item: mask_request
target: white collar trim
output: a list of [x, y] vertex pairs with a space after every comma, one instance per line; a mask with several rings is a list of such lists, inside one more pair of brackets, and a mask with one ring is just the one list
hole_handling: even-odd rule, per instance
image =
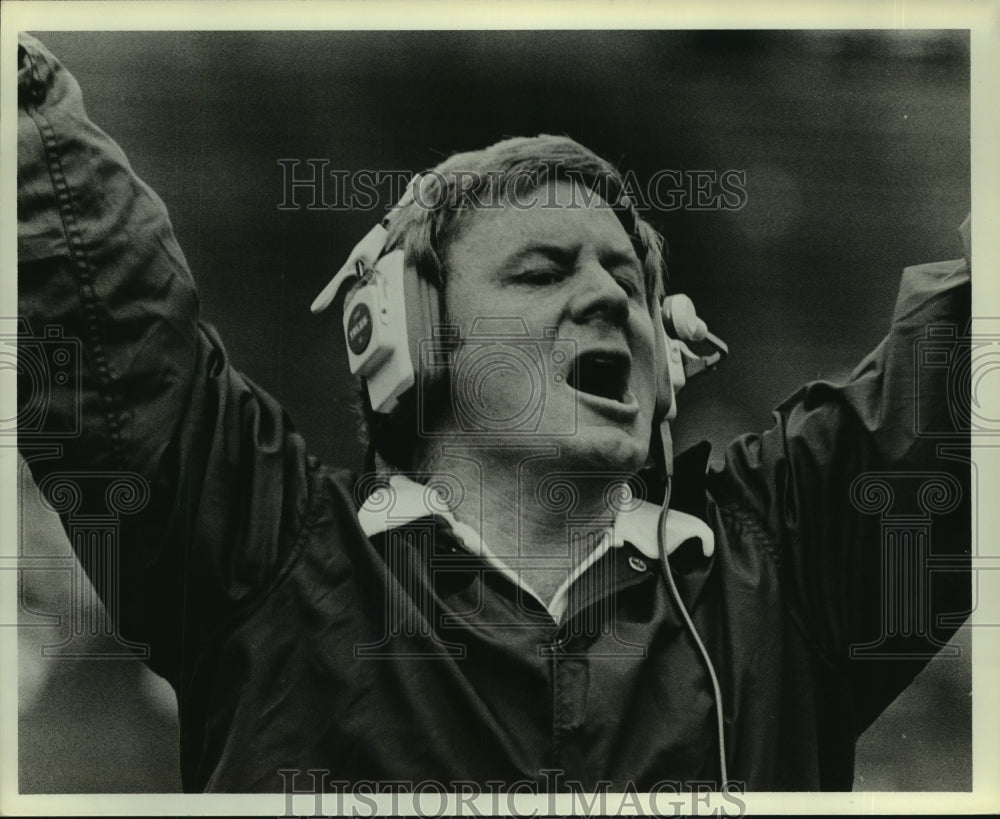
[[[377, 490], [364, 503], [358, 513], [361, 528], [368, 537], [405, 525], [417, 519], [431, 515], [439, 516], [449, 524], [456, 536], [470, 553], [478, 554], [505, 574], [517, 585], [529, 592], [547, 608], [557, 621], [565, 610], [567, 592], [572, 583], [612, 547], [622, 547], [627, 540], [649, 560], [659, 560], [658, 530], [661, 507], [644, 501], [634, 508], [620, 512], [613, 526], [588, 557], [574, 568], [548, 604], [488, 547], [474, 528], [457, 520], [433, 488], [420, 484], [403, 475], [392, 475], [388, 487]], [[714, 553], [714, 534], [705, 522], [696, 517], [674, 509], [667, 509], [666, 549], [669, 556], [680, 545], [692, 538], [699, 538], [705, 558]]]

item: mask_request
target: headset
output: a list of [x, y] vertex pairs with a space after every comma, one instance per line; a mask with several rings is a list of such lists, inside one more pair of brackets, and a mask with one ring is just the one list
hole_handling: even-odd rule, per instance
[[[413, 190], [422, 177], [414, 175], [397, 204], [353, 248], [346, 261], [311, 304], [313, 315], [328, 309], [344, 286], [352, 285], [343, 308], [343, 328], [351, 373], [363, 379], [372, 409], [378, 413], [391, 414], [403, 394], [416, 386], [420, 371], [420, 342], [441, 336], [440, 290], [408, 264], [403, 250], [398, 248], [385, 253], [387, 238], [395, 217], [414, 200]], [[724, 730], [723, 701], [716, 671], [680, 595], [669, 566], [666, 544], [667, 511], [670, 498], [673, 457], [670, 423], [677, 417], [677, 392], [691, 379], [712, 369], [728, 355], [728, 345], [709, 331], [687, 295], [677, 294], [664, 298], [656, 341], [657, 395], [653, 436], [659, 435], [659, 446], [651, 446], [652, 455], [666, 486], [657, 530], [662, 572], [672, 597], [705, 666], [713, 688], [722, 786], [728, 782]]]
[[[421, 341], [439, 337], [441, 326], [440, 294], [437, 286], [420, 276], [406, 262], [402, 248], [385, 253], [386, 238], [395, 216], [413, 202], [413, 191], [421, 177], [414, 175], [396, 206], [357, 243], [340, 269], [311, 304], [311, 311], [316, 315], [330, 306], [343, 286], [353, 286], [344, 303], [343, 328], [351, 373], [363, 379], [372, 409], [377, 413], [391, 414], [402, 394], [414, 387], [420, 370], [419, 353]], [[677, 416], [676, 393], [692, 378], [715, 367], [728, 353], [728, 345], [710, 332], [688, 296], [678, 293], [663, 300], [663, 319], [657, 341], [658, 398], [655, 418], [671, 421]]]
[[419, 357], [420, 341], [432, 339], [441, 325], [439, 289], [406, 264], [403, 249], [397, 249], [383, 255], [389, 230], [396, 215], [413, 202], [413, 188], [420, 178], [413, 176], [398, 203], [357, 243], [340, 269], [312, 303], [311, 312], [317, 314], [328, 308], [343, 287], [349, 284], [353, 287], [344, 301], [343, 326], [351, 374], [363, 378], [372, 409], [377, 413], [390, 414], [395, 408], [401, 395], [416, 385], [417, 374], [420, 370]]

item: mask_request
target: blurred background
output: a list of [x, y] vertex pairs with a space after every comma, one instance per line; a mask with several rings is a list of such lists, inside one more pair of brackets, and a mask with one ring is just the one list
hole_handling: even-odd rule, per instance
[[[721, 369], [683, 391], [674, 435], [679, 450], [707, 437], [717, 456], [736, 433], [766, 428], [771, 407], [808, 379], [843, 377], [886, 330], [902, 267], [962, 255], [956, 228], [970, 208], [969, 51], [965, 32], [463, 32], [35, 32], [80, 81], [91, 118], [121, 143], [136, 170], [164, 199], [201, 292], [203, 317], [218, 327], [234, 363], [282, 402], [318, 457], [358, 469], [362, 459], [338, 316], [310, 317], [308, 306], [354, 245], [392, 202], [384, 184], [376, 210], [308, 209], [309, 191], [295, 193], [300, 208], [284, 209], [284, 160], [299, 160], [298, 176], [311, 174], [307, 159], [326, 160], [328, 171], [422, 170], [456, 151], [473, 149], [514, 134], [566, 133], [645, 180], [660, 170], [745, 171], [746, 204], [739, 210], [651, 210], [645, 215], [667, 237], [672, 290], [690, 294], [712, 329], [730, 344], [731, 356]], [[64, 793], [178, 790], [176, 717], [172, 691], [137, 661], [42, 658], [41, 646], [62, 642], [67, 626], [48, 615], [68, 612], [71, 571], [57, 568], [24, 573], [20, 663], [20, 784], [22, 792]], [[859, 742], [856, 790], [968, 790], [971, 786], [971, 692], [968, 639], [963, 631], [961, 660], [936, 660]], [[24, 478], [21, 515], [25, 554], [69, 555], [64, 535]], [[326, 199], [339, 198], [331, 176]]]

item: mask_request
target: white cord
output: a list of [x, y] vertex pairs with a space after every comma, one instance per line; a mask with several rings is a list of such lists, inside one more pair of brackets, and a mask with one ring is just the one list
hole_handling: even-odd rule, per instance
[[667, 512], [670, 498], [671, 481], [668, 476], [663, 506], [660, 513], [658, 541], [662, 570], [671, 593], [706, 666], [712, 685], [716, 711], [720, 767], [723, 789], [728, 782], [724, 729], [723, 702], [719, 681], [710, 657], [683, 602], [670, 570], [666, 545]]

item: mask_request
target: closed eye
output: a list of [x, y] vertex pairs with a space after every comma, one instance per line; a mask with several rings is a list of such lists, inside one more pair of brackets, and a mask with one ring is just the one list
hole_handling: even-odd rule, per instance
[[617, 282], [630, 297], [634, 297], [638, 295], [639, 291], [633, 279], [629, 276], [616, 275], [615, 278]]
[[641, 279], [639, 274], [631, 264], [614, 268], [610, 271], [615, 280], [631, 299], [636, 299], [644, 303], [646, 294], [644, 281]]
[[559, 283], [569, 276], [569, 272], [560, 268], [543, 268], [524, 271], [515, 276], [514, 279], [517, 283], [533, 286], [547, 286]]

